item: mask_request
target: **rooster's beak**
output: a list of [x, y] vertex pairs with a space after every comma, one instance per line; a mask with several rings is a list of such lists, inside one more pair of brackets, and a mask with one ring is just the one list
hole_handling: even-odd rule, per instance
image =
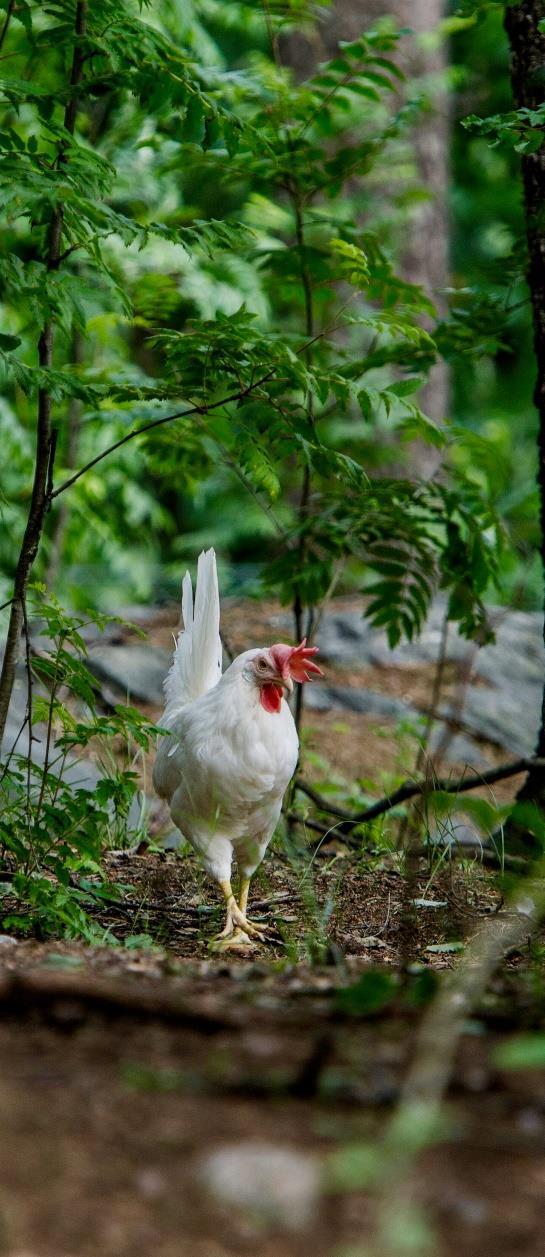
[[293, 681], [288, 672], [280, 678], [280, 682], [283, 687], [291, 694], [294, 688]]

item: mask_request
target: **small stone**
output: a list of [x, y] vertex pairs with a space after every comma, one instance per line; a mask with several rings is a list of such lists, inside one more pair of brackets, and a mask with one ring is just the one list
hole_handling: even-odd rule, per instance
[[163, 1175], [159, 1170], [149, 1167], [138, 1172], [135, 1177], [135, 1185], [137, 1190], [140, 1194], [148, 1199], [155, 1199], [165, 1192], [167, 1185]]
[[422, 909], [442, 909], [448, 906], [448, 901], [444, 900], [434, 900], [422, 898], [417, 898], [411, 901], [415, 907]]
[[291, 1230], [301, 1230], [311, 1222], [319, 1197], [320, 1174], [317, 1160], [306, 1153], [276, 1144], [253, 1141], [220, 1147], [211, 1153], [201, 1162], [198, 1173], [201, 1181], [208, 1192], [223, 1204], [248, 1210], [261, 1221]]

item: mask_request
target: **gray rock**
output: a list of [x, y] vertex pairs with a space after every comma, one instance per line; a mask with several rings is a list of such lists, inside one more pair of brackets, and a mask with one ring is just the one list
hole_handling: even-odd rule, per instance
[[524, 686], [513, 687], [508, 680], [503, 688], [467, 687], [463, 707], [460, 713], [450, 705], [442, 705], [438, 712], [447, 720], [453, 718], [469, 733], [509, 751], [516, 756], [530, 755], [533, 751], [539, 724], [541, 697], [541, 685], [532, 689]]
[[[545, 655], [541, 614], [490, 608], [490, 618], [496, 633], [496, 642], [481, 648], [461, 637], [455, 625], [449, 624], [446, 654], [448, 662], [467, 665], [468, 676], [460, 712], [457, 704], [442, 704], [439, 714], [444, 720], [461, 726], [449, 746], [446, 757], [452, 761], [465, 762], [484, 768], [488, 762], [473, 742], [473, 737], [493, 743], [516, 755], [532, 754], [541, 711], [541, 694], [545, 676]], [[384, 667], [408, 667], [420, 663], [435, 664], [440, 650], [446, 602], [438, 596], [434, 601], [419, 639], [411, 643], [405, 642], [390, 650], [384, 631], [371, 629], [357, 610], [326, 611], [318, 634], [318, 642], [325, 660]], [[307, 697], [308, 706], [324, 710], [332, 706], [395, 719], [415, 717], [415, 709], [399, 700], [387, 699], [379, 695], [369, 699], [369, 691], [346, 691], [341, 687], [320, 687], [322, 693]], [[439, 725], [432, 736], [432, 747], [443, 736]]]
[[429, 749], [433, 754], [443, 742], [447, 732], [449, 735], [442, 756], [448, 763], [466, 764], [478, 770], [485, 771], [491, 767], [491, 761], [482, 751], [478, 743], [469, 736], [462, 733], [451, 733], [444, 722], [439, 721], [433, 725], [429, 740]]
[[319, 628], [317, 636], [317, 642], [324, 659], [343, 664], [370, 662], [375, 634], [370, 625], [363, 617], [360, 611], [347, 609], [341, 612], [326, 612]]
[[[16, 754], [26, 758], [29, 750], [29, 733], [28, 726], [24, 724], [27, 705], [27, 694], [26, 677], [23, 669], [19, 667], [17, 673], [6, 724], [2, 756], [4, 760], [15, 749]], [[78, 756], [72, 755], [67, 758], [63, 773], [63, 779], [74, 787], [78, 787], [92, 793], [103, 774], [95, 761], [82, 754]], [[32, 731], [32, 763], [39, 768], [44, 765], [46, 749], [46, 727], [42, 724], [34, 724]], [[129, 836], [139, 831], [142, 808], [147, 811], [150, 805], [149, 801], [138, 795], [133, 799], [126, 824]], [[44, 692], [34, 681], [33, 692]], [[54, 747], [49, 758], [54, 758]]]
[[317, 1160], [305, 1152], [271, 1143], [253, 1141], [239, 1142], [216, 1148], [204, 1158], [198, 1168], [198, 1177], [211, 1196], [226, 1206], [241, 1208], [262, 1224], [276, 1225], [294, 1231], [301, 1230], [309, 1224], [319, 1203], [320, 1183], [320, 1172]]
[[[370, 690], [338, 686], [326, 686], [318, 683], [308, 688], [304, 702], [308, 709], [317, 711], [338, 710], [350, 711], [384, 720], [395, 722], [411, 720], [418, 727], [423, 725], [426, 716], [416, 708], [402, 700], [389, 697]], [[444, 760], [448, 763], [467, 764], [479, 770], [490, 768], [491, 762], [472, 738], [465, 733], [449, 733], [448, 724], [444, 719], [434, 722], [429, 741], [430, 750], [434, 751], [445, 739]], [[481, 738], [487, 736], [476, 727], [475, 733]], [[450, 716], [450, 711], [445, 711], [446, 716]], [[496, 737], [489, 740], [497, 741]]]
[[417, 721], [422, 721], [422, 714], [401, 699], [392, 698], [367, 689], [357, 689], [346, 686], [328, 686], [318, 683], [308, 687], [305, 696], [305, 703], [308, 708], [322, 711], [336, 709], [356, 712], [365, 715], [373, 715], [392, 720], [413, 718]]
[[104, 682], [123, 697], [152, 704], [161, 704], [163, 695], [163, 681], [170, 665], [172, 655], [170, 651], [151, 647], [143, 642], [132, 645], [101, 644], [91, 647], [88, 658], [88, 666], [100, 682]]
[[[29, 741], [29, 729], [25, 722], [27, 707], [27, 687], [26, 678], [23, 668], [19, 666], [16, 673], [16, 677], [9, 708], [4, 737], [2, 759], [15, 749], [16, 754], [26, 757], [28, 753]], [[45, 729], [40, 726], [33, 726], [33, 741], [32, 758], [35, 763], [42, 765], [45, 757]], [[34, 681], [33, 686], [33, 693], [42, 692]]]
[[[325, 612], [317, 634], [317, 641], [324, 658], [341, 663], [356, 663], [372, 666], [413, 666], [418, 662], [435, 662], [440, 648], [446, 603], [439, 597], [432, 604], [429, 615], [419, 638], [411, 643], [404, 642], [392, 650], [388, 644], [386, 633], [380, 629], [374, 629], [359, 610], [350, 609]], [[454, 632], [448, 658], [465, 658], [469, 645]]]
[[[448, 662], [466, 665], [468, 678], [459, 691], [462, 702], [442, 703], [431, 733], [430, 749], [436, 749], [450, 728], [444, 759], [484, 770], [490, 764], [479, 743], [486, 740], [517, 756], [532, 753], [539, 723], [545, 664], [541, 614], [490, 608], [490, 617], [496, 630], [496, 642], [480, 649], [460, 636], [455, 625], [449, 625], [446, 654]], [[433, 603], [419, 639], [390, 650], [384, 631], [371, 628], [358, 609], [336, 605], [325, 612], [317, 637], [324, 661], [384, 668], [435, 664], [440, 649], [446, 603], [440, 596]], [[111, 625], [98, 637], [95, 627], [88, 629], [89, 665], [109, 700], [143, 702], [161, 706], [163, 681], [171, 662], [171, 652], [139, 642], [127, 644], [118, 625]], [[386, 722], [413, 721], [418, 729], [424, 716], [413, 704], [380, 693], [380, 676], [375, 689], [323, 684], [307, 686], [305, 698], [310, 711], [350, 711]], [[19, 670], [8, 720], [5, 748], [11, 748], [23, 724], [26, 707], [26, 685], [23, 668]], [[74, 781], [80, 773], [87, 789], [93, 790], [99, 775], [96, 765], [79, 760], [68, 767]], [[33, 760], [42, 764], [46, 742], [40, 729], [34, 729]], [[291, 619], [283, 613], [275, 617], [275, 631], [291, 631]], [[16, 749], [25, 756], [28, 750], [28, 729], [22, 730]], [[132, 619], [147, 619], [140, 609], [132, 609]], [[47, 643], [37, 635], [33, 644], [44, 647]]]
[[484, 834], [466, 815], [459, 811], [453, 810], [443, 821], [442, 825], [438, 825], [430, 831], [429, 840], [432, 845], [443, 847], [453, 847], [458, 846], [470, 848], [477, 853], [491, 847], [490, 834]]

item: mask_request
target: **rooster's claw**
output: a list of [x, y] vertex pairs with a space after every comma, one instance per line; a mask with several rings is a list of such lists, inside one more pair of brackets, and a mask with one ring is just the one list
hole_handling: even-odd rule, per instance
[[251, 939], [247, 933], [239, 928], [235, 928], [230, 934], [226, 935], [224, 931], [209, 943], [209, 951], [216, 953], [222, 953], [228, 951], [234, 951], [243, 952], [256, 949], [256, 943]]

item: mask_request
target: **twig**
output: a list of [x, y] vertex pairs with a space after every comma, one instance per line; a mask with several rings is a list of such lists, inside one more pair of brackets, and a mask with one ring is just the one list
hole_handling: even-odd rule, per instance
[[312, 608], [314, 614], [312, 623], [307, 634], [307, 641], [308, 645], [313, 645], [324, 614], [333, 596], [338, 583], [346, 566], [348, 558], [346, 557], [337, 561], [334, 565], [334, 571], [329, 585], [318, 607]]
[[[156, 419], [133, 429], [97, 455], [51, 492], [50, 501], [52, 501], [75, 483], [89, 470], [129, 441], [163, 425], [194, 414], [205, 415], [232, 402], [238, 402], [257, 390], [275, 376], [274, 366], [257, 380], [238, 391], [209, 404], [195, 404], [187, 408]], [[325, 329], [297, 347], [296, 352], [297, 356], [304, 353], [330, 329]]]
[[406, 781], [388, 796], [381, 799], [358, 813], [352, 813], [330, 803], [299, 777], [296, 781], [296, 788], [309, 797], [325, 813], [338, 817], [343, 821], [342, 831], [370, 821], [388, 812], [399, 804], [417, 796], [440, 791], [453, 794], [477, 789], [480, 785], [490, 785], [535, 768], [545, 768], [545, 759], [530, 757], [517, 760], [480, 774], [468, 779], [465, 774], [456, 779], [428, 777], [420, 781]]
[[[310, 341], [314, 334], [314, 303], [311, 273], [308, 264], [302, 210], [302, 204], [299, 186], [295, 179], [290, 183], [289, 191], [295, 220], [297, 249], [299, 257], [299, 271], [304, 303], [306, 337]], [[298, 521], [301, 529], [298, 550], [298, 565], [301, 572], [306, 558], [305, 526], [309, 517], [311, 486], [311, 468], [307, 457], [304, 469], [300, 498], [297, 510]], [[296, 640], [300, 641], [303, 636], [302, 626], [303, 606], [299, 582], [294, 590], [293, 611]], [[300, 730], [303, 714], [304, 688], [301, 684], [296, 691], [294, 717], [297, 731]], [[310, 390], [306, 399], [306, 412], [310, 427], [314, 432], [315, 426], [314, 406], [312, 393]], [[311, 364], [310, 349], [306, 350], [305, 357], [308, 368]], [[312, 626], [313, 608], [309, 607], [309, 630]], [[291, 150], [291, 142], [288, 135], [288, 143]]]
[[[403, 853], [404, 871], [400, 924], [400, 960], [402, 971], [407, 972], [413, 945], [416, 921], [415, 901], [418, 889], [419, 859], [417, 852], [419, 831], [424, 819], [428, 790], [425, 790], [404, 814], [398, 827], [397, 846]], [[436, 660], [431, 698], [424, 733], [418, 749], [414, 770], [415, 777], [424, 771], [426, 781], [433, 781], [435, 766], [428, 753], [429, 742], [439, 703], [446, 663], [449, 620], [448, 622], [448, 605], [444, 611], [438, 655]]]
[[29, 626], [27, 612], [26, 595], [22, 603], [25, 639], [25, 668], [27, 687], [27, 711], [26, 715], [28, 722], [27, 786], [26, 800], [27, 814], [27, 819], [30, 830], [31, 796], [32, 754], [33, 731], [32, 714], [33, 699], [32, 668]]
[[[454, 840], [451, 844], [446, 845], [440, 849], [451, 859], [456, 858], [464, 859], [477, 857], [479, 862], [501, 870], [508, 868], [515, 872], [520, 872], [526, 867], [527, 861], [522, 857], [513, 856], [498, 853], [495, 849], [488, 848], [476, 843], [472, 845]], [[312, 844], [313, 852], [317, 855], [326, 837], [340, 833], [344, 841], [350, 847], [355, 846], [355, 842], [342, 830], [342, 822], [337, 826], [333, 827], [291, 811], [286, 814], [286, 819], [320, 835], [319, 841]], [[428, 845], [421, 845], [413, 849], [413, 854], [418, 857], [429, 857], [430, 852], [433, 848]]]
[[293, 811], [288, 811], [285, 815], [285, 817], [289, 822], [301, 824], [307, 828], [322, 835], [322, 836], [327, 834], [331, 831], [331, 827], [314, 820], [304, 817]]
[[50, 756], [56, 695], [59, 687], [58, 677], [61, 651], [64, 647], [65, 637], [61, 634], [57, 651], [49, 701], [45, 753], [41, 784], [36, 809], [36, 824], [38, 824], [41, 812], [50, 764]]
[[387, 929], [390, 921], [391, 911], [391, 894], [392, 893], [388, 892], [388, 900], [386, 916], [384, 923], [380, 929], [373, 932], [374, 937], [380, 937]]
[[17, 745], [28, 722], [28, 711], [27, 711], [13, 743], [6, 758], [2, 762], [0, 774], [0, 785], [2, 784], [9, 771], [12, 759], [16, 752]]
[[15, 6], [16, 0], [9, 0], [6, 16], [0, 32], [0, 50], [3, 45], [7, 34], [10, 22]]

